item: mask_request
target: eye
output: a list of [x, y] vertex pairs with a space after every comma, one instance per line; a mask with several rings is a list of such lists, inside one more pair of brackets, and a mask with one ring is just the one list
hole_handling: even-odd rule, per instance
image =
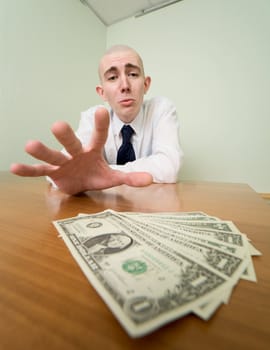
[[140, 75], [136, 72], [129, 72], [128, 75], [130, 77], [135, 78], [139, 76]]
[[108, 76], [107, 80], [112, 81], [116, 80], [117, 79], [117, 75], [111, 75], [109, 76]]

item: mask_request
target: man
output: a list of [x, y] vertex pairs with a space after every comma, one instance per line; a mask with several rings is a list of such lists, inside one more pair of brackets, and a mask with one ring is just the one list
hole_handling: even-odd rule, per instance
[[[60, 190], [69, 194], [74, 194], [89, 190], [103, 189], [123, 184], [131, 186], [146, 186], [153, 182], [166, 183], [176, 182], [182, 159], [182, 152], [179, 141], [178, 121], [175, 108], [171, 102], [165, 98], [154, 98], [148, 101], [144, 101], [144, 96], [147, 92], [151, 83], [151, 78], [145, 75], [142, 60], [136, 51], [127, 46], [119, 45], [109, 49], [101, 59], [99, 66], [100, 85], [95, 88], [97, 92], [106, 103], [110, 106], [109, 110], [100, 105], [92, 108], [82, 114], [76, 135], [67, 123], [57, 122], [52, 127], [52, 132], [65, 149], [63, 152], [50, 149], [38, 141], [29, 141], [25, 148], [26, 152], [45, 163], [35, 165], [11, 164], [11, 172], [21, 176], [47, 176]], [[121, 130], [125, 124], [130, 133], [128, 140], [124, 141], [124, 134]]]

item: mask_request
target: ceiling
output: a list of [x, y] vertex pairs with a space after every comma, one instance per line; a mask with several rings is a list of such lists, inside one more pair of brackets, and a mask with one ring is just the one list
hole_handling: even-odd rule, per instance
[[182, 0], [170, 0], [172, 1], [164, 0], [80, 0], [81, 3], [90, 8], [103, 23], [107, 26], [115, 23], [130, 17], [134, 16], [138, 17], [172, 4]]

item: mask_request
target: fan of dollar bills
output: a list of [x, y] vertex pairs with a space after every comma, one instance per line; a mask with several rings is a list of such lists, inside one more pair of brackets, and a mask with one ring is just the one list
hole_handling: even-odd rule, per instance
[[96, 214], [80, 214], [76, 217], [69, 218], [53, 222], [70, 251], [89, 281], [97, 291], [131, 337], [138, 337], [149, 333], [167, 323], [189, 313], [193, 313], [206, 320], [210, 318], [218, 307], [223, 303], [228, 303], [232, 291], [240, 278], [255, 282], [256, 278], [251, 256], [262, 255], [250, 242], [245, 234], [241, 233], [231, 221], [224, 221], [200, 212], [152, 213], [119, 212], [107, 210]]

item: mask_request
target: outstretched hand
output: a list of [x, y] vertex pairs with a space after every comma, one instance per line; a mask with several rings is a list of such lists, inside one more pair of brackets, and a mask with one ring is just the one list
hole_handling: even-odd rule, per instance
[[29, 141], [25, 148], [26, 152], [35, 158], [44, 162], [43, 164], [29, 165], [16, 163], [11, 165], [10, 171], [16, 175], [30, 177], [49, 176], [54, 182], [60, 190], [71, 195], [90, 190], [98, 190], [125, 184], [132, 186], [145, 186], [150, 184], [153, 180], [151, 174], [144, 172], [133, 172], [127, 173], [120, 171], [111, 169], [103, 157], [103, 149], [107, 138], [109, 123], [109, 115], [106, 109], [100, 107], [95, 114], [95, 126], [90, 143], [87, 147], [83, 147], [80, 141], [67, 123], [62, 122], [58, 122], [53, 125], [51, 129], [53, 134], [64, 147], [68, 153], [68, 156], [60, 151], [50, 149], [39, 141]]

